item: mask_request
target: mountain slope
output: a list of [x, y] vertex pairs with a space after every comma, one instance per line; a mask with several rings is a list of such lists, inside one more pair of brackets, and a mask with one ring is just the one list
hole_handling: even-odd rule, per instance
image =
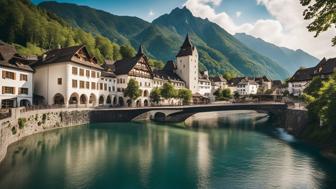
[[[266, 57], [263, 56], [248, 48], [223, 29], [219, 26], [205, 19], [194, 17], [188, 9], [184, 8], [182, 9], [176, 8], [171, 13], [162, 16], [153, 21], [153, 24], [166, 27], [179, 34], [184, 37], [188, 31], [191, 35], [196, 46], [201, 49], [207, 49], [211, 58], [219, 62], [221, 65], [230, 64], [241, 73], [245, 75], [255, 76], [266, 75], [273, 78], [283, 78], [288, 75], [287, 71], [275, 62]], [[214, 52], [220, 53], [220, 56], [215, 56], [218, 54], [211, 54]]]
[[207, 20], [194, 17], [189, 10], [185, 8], [181, 9], [177, 8], [173, 10], [170, 14], [166, 14], [153, 21], [151, 24], [134, 17], [121, 17], [87, 7], [69, 4], [50, 2], [43, 2], [39, 6], [63, 18], [74, 26], [79, 27], [87, 31], [99, 34], [119, 43], [130, 42], [135, 47], [142, 43], [147, 53], [154, 58], [166, 61], [170, 59], [175, 59], [175, 56], [187, 33], [190, 33], [193, 43], [198, 47], [201, 68], [209, 70], [210, 74], [221, 74], [226, 71], [232, 70], [241, 75], [257, 76], [264, 75], [272, 78], [281, 79], [288, 77], [288, 72], [275, 62], [268, 58], [261, 55], [245, 46], [219, 26]]
[[319, 61], [318, 59], [305, 52], [301, 50], [297, 50], [295, 51], [287, 48], [281, 47], [279, 47], [273, 44], [267, 42], [259, 38], [256, 38], [252, 36], [242, 33], [238, 33], [240, 34], [236, 34], [233, 36], [248, 47], [255, 50], [257, 52], [275, 61], [284, 67], [288, 72], [292, 74], [298, 69], [301, 67], [311, 67], [316, 65]]
[[136, 17], [124, 16], [117, 16], [103, 11], [90, 8], [91, 7], [77, 5], [68, 3], [59, 3], [52, 1], [46, 1], [39, 4], [39, 6], [53, 13], [62, 18], [74, 26], [80, 27], [86, 31], [96, 34], [100, 34], [104, 36], [117, 43], [122, 44], [129, 43], [129, 37], [133, 36], [140, 32], [150, 25], [150, 23]]

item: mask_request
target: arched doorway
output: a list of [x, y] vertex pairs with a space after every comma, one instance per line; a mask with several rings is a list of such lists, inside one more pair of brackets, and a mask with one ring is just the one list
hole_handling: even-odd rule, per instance
[[144, 100], [144, 105], [145, 107], [149, 106], [149, 103], [147, 99]]
[[119, 100], [119, 106], [124, 106], [124, 101], [123, 97], [119, 97], [118, 102]]
[[80, 104], [86, 104], [87, 103], [87, 99], [86, 95], [82, 94], [80, 97]]
[[104, 104], [104, 96], [102, 94], [99, 98], [99, 104], [102, 105]]
[[106, 100], [106, 104], [111, 104], [112, 102], [111, 97], [112, 96], [108, 95]]
[[62, 94], [58, 93], [54, 96], [54, 103], [52, 104], [57, 105], [64, 105], [65, 101], [64, 103], [64, 96]]
[[138, 100], [136, 102], [136, 107], [141, 107], [141, 102], [142, 101]]
[[131, 107], [132, 105], [132, 100], [130, 99], [128, 99], [127, 102], [128, 107]]
[[24, 99], [20, 101], [20, 107], [27, 107], [31, 105], [29, 100], [25, 99]]
[[95, 106], [97, 102], [96, 103], [96, 98], [95, 94], [92, 93], [90, 96], [89, 100], [89, 104], [93, 104], [91, 105]]
[[69, 104], [72, 105], [77, 105], [79, 103], [78, 98], [79, 100], [79, 95], [77, 93], [73, 93], [73, 95], [72, 93], [69, 99]]
[[116, 106], [117, 104], [117, 97], [114, 97], [113, 100], [113, 106]]
[[148, 90], [145, 90], [143, 94], [144, 97], [148, 97], [149, 93]]

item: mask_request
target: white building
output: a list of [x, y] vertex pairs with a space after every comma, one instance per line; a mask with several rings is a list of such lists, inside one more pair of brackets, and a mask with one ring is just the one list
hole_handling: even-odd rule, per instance
[[212, 89], [211, 82], [209, 78], [208, 72], [206, 71], [202, 72], [199, 73], [198, 86], [198, 93], [203, 96], [208, 98], [210, 97], [212, 93]]
[[291, 78], [288, 83], [288, 92], [294, 96], [298, 96], [302, 95], [304, 90], [309, 84], [313, 77], [314, 69], [315, 68], [308, 68], [306, 69], [299, 69]]
[[243, 96], [246, 95], [250, 95], [257, 94], [258, 88], [258, 84], [253, 80], [247, 80], [249, 79], [245, 80], [246, 79], [242, 80], [242, 81], [238, 83], [237, 88], [237, 92], [240, 93], [238, 94]]
[[[113, 75], [112, 77], [105, 75], [102, 77], [103, 68], [97, 64], [97, 60], [89, 54], [85, 47], [81, 45], [82, 46], [77, 46], [59, 49], [55, 49], [47, 52], [43, 55], [39, 61], [32, 65], [35, 70], [34, 81], [34, 92], [43, 98], [41, 100], [44, 104], [51, 105], [80, 106], [85, 107], [101, 105], [106, 105], [106, 100], [114, 97], [107, 94], [113, 93], [112, 89], [114, 84]], [[111, 93], [109, 91], [109, 87], [111, 87]]]
[[314, 67], [303, 69], [299, 69], [290, 79], [288, 83], [288, 92], [294, 96], [299, 96], [303, 94], [305, 88], [308, 87], [311, 81], [314, 77], [318, 77], [322, 79], [326, 79], [330, 77], [336, 70], [336, 58], [328, 59], [328, 60], [324, 58]]
[[16, 51], [14, 47], [6, 43], [0, 42], [0, 85], [1, 91], [0, 100], [1, 108], [7, 108], [21, 106], [27, 106], [32, 105], [33, 101], [32, 102], [33, 94], [33, 69], [27, 65], [27, 60], [22, 57], [16, 53]]

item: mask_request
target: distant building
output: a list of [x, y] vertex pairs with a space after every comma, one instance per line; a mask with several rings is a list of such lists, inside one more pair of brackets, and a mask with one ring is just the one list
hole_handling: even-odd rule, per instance
[[30, 61], [17, 54], [17, 53], [14, 47], [10, 45], [0, 41], [0, 75], [1, 73], [0, 81], [0, 85], [1, 91], [0, 100], [1, 108], [8, 108], [22, 106], [30, 106], [33, 102], [33, 69], [27, 65]]
[[326, 79], [330, 77], [336, 70], [336, 58], [328, 59], [327, 61], [325, 58], [321, 60], [319, 64], [318, 64], [314, 67], [302, 69], [297, 70], [293, 76], [289, 79], [288, 84], [288, 92], [294, 96], [298, 96], [302, 95], [305, 88], [310, 84], [311, 80], [315, 77], [319, 77], [322, 79]]
[[224, 89], [228, 87], [226, 79], [222, 76], [216, 76], [214, 77], [210, 77], [210, 81], [212, 82], [213, 87], [213, 91], [215, 91], [219, 89]]
[[257, 82], [253, 80], [248, 79], [244, 79], [240, 81], [237, 86], [237, 93], [238, 91], [239, 95], [245, 96], [243, 95], [250, 95], [257, 94], [258, 88], [259, 86]]

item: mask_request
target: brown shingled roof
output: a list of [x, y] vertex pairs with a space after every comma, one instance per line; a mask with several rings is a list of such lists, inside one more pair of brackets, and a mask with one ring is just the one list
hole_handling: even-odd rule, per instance
[[313, 77], [314, 69], [315, 69], [313, 66], [312, 68], [300, 69], [291, 77], [289, 81], [292, 82], [308, 81], [312, 79]]
[[[69, 47], [58, 49], [54, 49], [47, 52], [43, 54], [39, 61], [37, 63], [33, 64], [33, 66], [37, 66], [49, 64], [65, 62], [72, 62], [83, 65], [88, 67], [92, 67], [98, 69], [102, 69], [102, 68], [97, 62], [95, 58], [89, 54], [85, 46], [83, 45], [78, 45], [76, 46]], [[87, 55], [88, 61], [82, 61], [74, 59], [74, 55], [81, 50], [83, 50]]]
[[24, 71], [33, 72], [33, 69], [28, 65], [29, 61], [24, 58], [18, 54], [17, 55], [16, 50], [13, 46], [8, 44], [1, 41], [0, 44], [0, 66]]

